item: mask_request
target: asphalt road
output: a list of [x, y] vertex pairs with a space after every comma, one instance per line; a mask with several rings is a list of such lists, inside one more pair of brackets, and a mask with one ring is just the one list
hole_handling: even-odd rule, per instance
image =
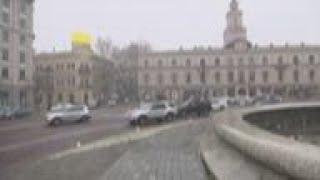
[[71, 123], [62, 125], [58, 127], [48, 127], [42, 117], [39, 116], [23, 120], [1, 121], [0, 124], [0, 170], [3, 170], [19, 164], [27, 163], [47, 156], [54, 153], [77, 146], [80, 144], [85, 144], [100, 139], [113, 135], [119, 134], [134, 130], [128, 126], [128, 123], [124, 116], [124, 109], [116, 110], [99, 109], [92, 112], [93, 118], [89, 123]]

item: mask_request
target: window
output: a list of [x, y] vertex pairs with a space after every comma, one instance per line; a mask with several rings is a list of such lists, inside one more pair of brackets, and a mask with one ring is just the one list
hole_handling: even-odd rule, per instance
[[315, 56], [313, 55], [309, 55], [309, 56], [308, 60], [309, 58], [309, 63], [310, 65], [314, 65], [315, 63]]
[[233, 66], [233, 62], [234, 63], [232, 58], [229, 58], [228, 60], [228, 64], [229, 66]]
[[20, 78], [18, 79], [22, 80], [26, 80], [26, 73], [24, 69], [21, 69], [20, 72], [20, 77], [19, 75]]
[[173, 84], [176, 84], [177, 82], [177, 74], [176, 73], [172, 73], [171, 78]]
[[256, 65], [255, 64], [254, 59], [255, 58], [251, 57], [249, 59], [249, 64], [252, 66]]
[[294, 66], [295, 64], [296, 66], [299, 65], [299, 60], [298, 56], [294, 56], [293, 59]]
[[172, 59], [172, 66], [176, 66], [177, 64], [177, 63], [176, 59]]
[[158, 67], [162, 67], [163, 65], [163, 63], [161, 59], [159, 59], [158, 62]]
[[26, 57], [25, 52], [20, 52], [20, 63], [25, 63], [26, 59]]
[[309, 73], [309, 78], [311, 82], [312, 80], [312, 83], [315, 79], [315, 71], [314, 70], [310, 70]]
[[295, 82], [299, 82], [299, 71], [297, 70], [295, 70], [293, 76], [295, 77], [293, 78]]
[[255, 72], [253, 71], [252, 70], [249, 74], [249, 80], [252, 82], [256, 81], [255, 80]]
[[8, 61], [9, 59], [9, 54], [8, 49], [2, 49], [2, 60]]
[[269, 75], [268, 71], [264, 71], [262, 77], [263, 75], [263, 80], [266, 84], [267, 81], [268, 83]]
[[144, 62], [144, 66], [147, 67], [149, 66], [148, 60], [145, 60]]
[[201, 59], [200, 62], [200, 69], [201, 67], [200, 74], [200, 79], [201, 83], [206, 83], [206, 68], [205, 70], [206, 64], [205, 59]]
[[63, 101], [63, 95], [64, 94], [60, 93], [58, 95], [58, 101], [61, 102]]
[[6, 67], [4, 68], [3, 68], [1, 73], [2, 79], [6, 79], [6, 81], [9, 77], [9, 72], [7, 67]]
[[145, 84], [149, 84], [149, 78], [150, 80], [149, 74], [144, 74], [144, 80]]
[[239, 83], [244, 83], [245, 81], [245, 73], [243, 71], [239, 71]]
[[220, 66], [220, 58], [217, 57], [215, 60], [215, 66]]
[[20, 35], [20, 44], [24, 45], [26, 42], [26, 36], [24, 35]]
[[265, 55], [262, 60], [263, 61], [263, 65], [268, 65], [268, 59]]
[[221, 76], [220, 72], [215, 72], [215, 81], [216, 83], [220, 83], [221, 81]]
[[22, 29], [26, 27], [26, 20], [24, 19], [20, 19], [20, 28]]
[[71, 65], [71, 69], [74, 70], [75, 70], [75, 64], [73, 62]]
[[280, 82], [284, 81], [283, 80], [284, 73], [283, 70], [279, 70], [278, 73], [278, 81]]
[[231, 70], [229, 73], [228, 71], [228, 82], [230, 82], [230, 83], [234, 81], [234, 74]]
[[278, 59], [278, 65], [283, 65], [283, 57], [281, 55]]
[[243, 62], [243, 58], [239, 58], [239, 66], [243, 66], [244, 65]]
[[20, 91], [19, 96], [19, 102], [21, 107], [26, 107], [27, 103], [27, 93], [24, 91]]
[[163, 76], [160, 72], [160, 75], [159, 73], [157, 77], [158, 79], [158, 83], [161, 84], [163, 83]]
[[10, 4], [10, 0], [3, 0], [2, 3], [4, 7], [9, 8]]
[[7, 30], [2, 30], [2, 40], [5, 42], [9, 42], [9, 34]]
[[191, 66], [191, 61], [192, 60], [188, 59], [186, 61], [186, 66], [189, 67]]
[[9, 22], [9, 14], [7, 12], [3, 12], [2, 15], [2, 22], [6, 24], [10, 23]]
[[27, 3], [23, 1], [21, 1], [20, 8], [21, 13], [25, 14], [27, 11]]
[[192, 82], [191, 73], [187, 73], [186, 78], [186, 83], [189, 84]]

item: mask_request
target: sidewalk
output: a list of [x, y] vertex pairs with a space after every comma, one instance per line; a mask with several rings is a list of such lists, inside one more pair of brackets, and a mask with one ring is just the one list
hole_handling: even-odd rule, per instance
[[206, 174], [199, 155], [199, 144], [202, 133], [208, 130], [207, 125], [208, 121], [202, 120], [201, 122], [197, 121], [187, 126], [169, 130], [164, 133], [149, 138], [138, 143], [123, 156], [99, 179], [102, 180], [110, 180], [108, 179], [117, 180], [203, 180], [207, 179]]
[[115, 145], [110, 147], [94, 149], [88, 151], [84, 151], [80, 153], [72, 153], [61, 158], [40, 161], [30, 165], [25, 164], [15, 168], [0, 175], [0, 179], [46, 180], [88, 180], [86, 179], [108, 180], [203, 180], [207, 179], [205, 170], [201, 161], [199, 150], [202, 134], [210, 129], [208, 125], [209, 120], [200, 120], [180, 122], [178, 126], [173, 123], [171, 128], [165, 130], [141, 140]]

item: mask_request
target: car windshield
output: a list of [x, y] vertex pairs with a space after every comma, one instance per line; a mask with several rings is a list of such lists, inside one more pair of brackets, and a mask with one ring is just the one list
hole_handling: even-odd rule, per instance
[[152, 105], [149, 103], [145, 103], [147, 104], [141, 104], [139, 108], [137, 109], [146, 110], [150, 109]]

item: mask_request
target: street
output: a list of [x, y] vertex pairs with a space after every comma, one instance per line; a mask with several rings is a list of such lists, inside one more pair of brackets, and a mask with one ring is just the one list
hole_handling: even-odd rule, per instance
[[132, 130], [128, 125], [128, 123], [124, 117], [123, 113], [126, 110], [120, 109], [115, 109], [111, 110], [106, 108], [92, 111], [93, 117], [90, 122], [82, 123], [72, 123], [66, 124], [56, 127], [48, 127], [43, 117], [35, 117], [27, 119], [15, 120], [10, 121], [6, 120], [0, 121], [0, 170], [3, 170], [17, 164], [26, 163], [29, 161], [33, 161], [57, 152], [94, 141], [103, 138]]

